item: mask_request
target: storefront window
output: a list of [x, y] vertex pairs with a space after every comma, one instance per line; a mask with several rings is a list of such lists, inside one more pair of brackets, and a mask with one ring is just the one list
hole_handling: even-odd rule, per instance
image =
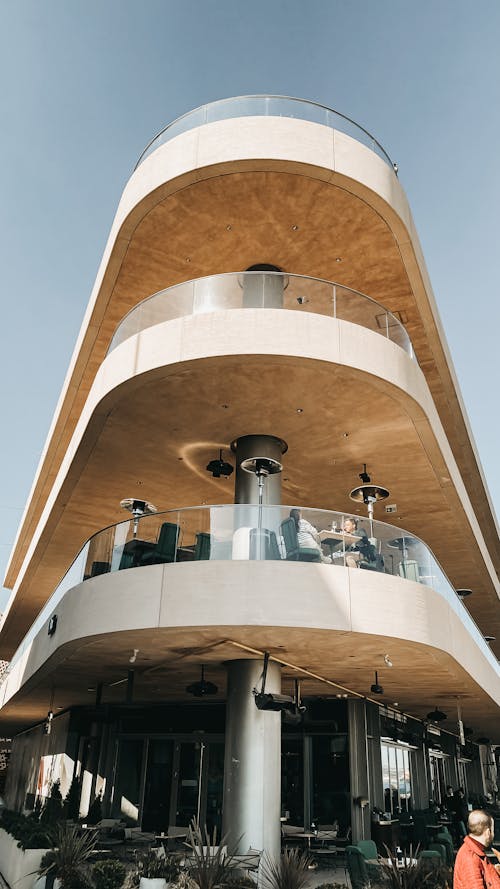
[[408, 748], [396, 745], [381, 743], [382, 773], [385, 811], [397, 816], [402, 812], [409, 812], [412, 808], [412, 793], [410, 752]]

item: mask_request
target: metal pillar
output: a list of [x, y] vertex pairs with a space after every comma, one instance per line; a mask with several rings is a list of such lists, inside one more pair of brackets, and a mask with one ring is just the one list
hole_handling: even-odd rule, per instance
[[278, 267], [267, 264], [256, 264], [247, 269], [248, 274], [244, 274], [242, 283], [243, 295], [242, 303], [244, 308], [283, 308], [283, 293], [288, 284], [288, 278]]
[[[281, 713], [257, 710], [252, 689], [260, 687], [264, 660], [236, 660], [227, 663], [228, 683], [226, 714], [223, 820], [223, 834], [227, 836], [228, 846], [232, 848], [237, 845], [237, 852], [246, 853], [250, 847], [266, 851], [274, 860], [280, 856], [280, 845], [281, 778], [280, 773], [281, 735]], [[281, 693], [281, 670], [278, 664], [269, 662], [266, 681], [266, 692]]]
[[[235, 482], [235, 503], [259, 504], [259, 486], [257, 477], [253, 474], [244, 471], [241, 467], [241, 461], [254, 457], [267, 457], [281, 462], [281, 458], [287, 449], [287, 445], [282, 439], [269, 435], [245, 435], [232, 442], [231, 449], [235, 454], [236, 465]], [[266, 505], [281, 504], [281, 472], [267, 477], [263, 493], [263, 503]]]

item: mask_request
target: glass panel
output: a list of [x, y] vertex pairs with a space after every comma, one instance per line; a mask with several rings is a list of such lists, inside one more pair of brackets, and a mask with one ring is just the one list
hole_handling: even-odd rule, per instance
[[176, 825], [188, 825], [194, 817], [198, 818], [200, 798], [200, 770], [202, 745], [198, 743], [181, 743], [180, 752], [179, 773], [176, 812]]
[[282, 816], [286, 818], [288, 823], [292, 825], [304, 826], [304, 785], [303, 776], [304, 770], [303, 739], [288, 739], [282, 738], [281, 759], [281, 800]]
[[159, 146], [182, 133], [206, 123], [222, 120], [248, 116], [270, 116], [295, 118], [323, 124], [351, 136], [359, 142], [368, 147], [393, 168], [393, 163], [377, 140], [361, 127], [338, 112], [316, 103], [291, 97], [269, 96], [242, 96], [216, 101], [193, 110], [170, 124], [153, 140], [140, 157], [136, 167]]
[[139, 303], [122, 319], [113, 336], [108, 353], [130, 337], [163, 322], [192, 314], [243, 308], [278, 308], [324, 315], [353, 323], [373, 331], [395, 342], [413, 358], [411, 343], [406, 331], [397, 318], [368, 296], [331, 282], [301, 276], [287, 275], [277, 272], [243, 272], [210, 276], [183, 283], [158, 292]]
[[114, 817], [124, 819], [129, 824], [137, 824], [139, 819], [142, 761], [144, 740], [120, 740], [119, 745], [118, 765], [113, 800], [113, 811]]
[[312, 758], [313, 762], [311, 811], [312, 819], [316, 824], [333, 824], [336, 819], [343, 825], [350, 824], [349, 766], [346, 737], [312, 736]]
[[208, 750], [208, 766], [206, 776], [206, 814], [205, 819], [207, 828], [210, 834], [216, 829], [218, 838], [222, 836], [222, 813], [223, 791], [224, 767], [224, 743], [210, 743]]
[[169, 826], [170, 800], [172, 778], [173, 742], [169, 740], [150, 740], [149, 742], [144, 801], [144, 809], [142, 821], [143, 830], [158, 833], [162, 831], [166, 833]]
[[366, 518], [347, 514], [309, 507], [232, 504], [219, 506], [195, 507], [144, 516], [134, 521], [121, 522], [94, 535], [85, 545], [26, 635], [0, 682], [8, 684], [4, 699], [8, 699], [9, 677], [13, 667], [23, 657], [28, 657], [31, 642], [43, 628], [66, 593], [83, 580], [91, 580], [109, 572], [153, 565], [190, 561], [217, 560], [276, 560], [317, 562], [326, 565], [368, 569], [432, 587], [435, 593], [443, 597], [458, 616], [490, 665], [500, 678], [500, 665], [463, 602], [457, 595], [433, 554], [422, 541], [399, 527]]

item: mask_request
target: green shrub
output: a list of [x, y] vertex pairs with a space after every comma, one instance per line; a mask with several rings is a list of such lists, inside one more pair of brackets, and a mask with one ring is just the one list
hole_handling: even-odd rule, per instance
[[13, 837], [18, 840], [18, 846], [23, 849], [44, 848], [49, 848], [53, 845], [52, 832], [50, 825], [40, 823], [35, 813], [25, 816], [19, 813], [8, 810], [4, 810], [0, 822], [0, 826]]
[[119, 860], [103, 860], [95, 864], [92, 869], [92, 879], [96, 889], [120, 889], [124, 881], [126, 873], [126, 868]]
[[61, 820], [63, 816], [63, 810], [62, 795], [60, 789], [60, 781], [56, 781], [51, 785], [50, 795], [46, 800], [40, 815], [40, 823], [55, 827]]

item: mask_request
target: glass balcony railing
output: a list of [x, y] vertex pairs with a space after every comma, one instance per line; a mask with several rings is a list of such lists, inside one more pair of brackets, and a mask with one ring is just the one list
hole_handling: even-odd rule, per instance
[[293, 118], [321, 124], [351, 136], [372, 150], [397, 172], [397, 167], [379, 142], [364, 128], [348, 117], [319, 103], [293, 97], [266, 95], [250, 95], [224, 99], [212, 102], [190, 111], [168, 125], [155, 136], [143, 151], [136, 165], [135, 169], [158, 147], [181, 134], [205, 124], [228, 119], [259, 116]]
[[68, 590], [83, 581], [105, 574], [162, 564], [180, 564], [204, 561], [249, 561], [306, 562], [323, 564], [327, 570], [336, 571], [338, 566], [352, 567], [419, 583], [428, 586], [445, 599], [459, 617], [500, 678], [500, 665], [481, 632], [430, 550], [421, 540], [401, 528], [381, 522], [357, 517], [357, 530], [348, 525], [350, 534], [343, 531], [349, 516], [338, 512], [304, 507], [300, 509], [300, 519], [296, 507], [234, 504], [194, 507], [170, 511], [118, 523], [96, 533], [85, 545], [31, 627], [11, 661], [10, 668], [20, 659], [37, 633], [45, 625]]
[[166, 321], [185, 316], [232, 309], [251, 308], [277, 309], [318, 314], [354, 323], [377, 333], [400, 346], [410, 357], [414, 357], [411, 341], [401, 321], [372, 298], [350, 288], [320, 279], [275, 272], [252, 271], [248, 272], [220, 274], [187, 281], [158, 292], [139, 303], [126, 315], [117, 327], [108, 350], [110, 352], [125, 340], [141, 331]]

